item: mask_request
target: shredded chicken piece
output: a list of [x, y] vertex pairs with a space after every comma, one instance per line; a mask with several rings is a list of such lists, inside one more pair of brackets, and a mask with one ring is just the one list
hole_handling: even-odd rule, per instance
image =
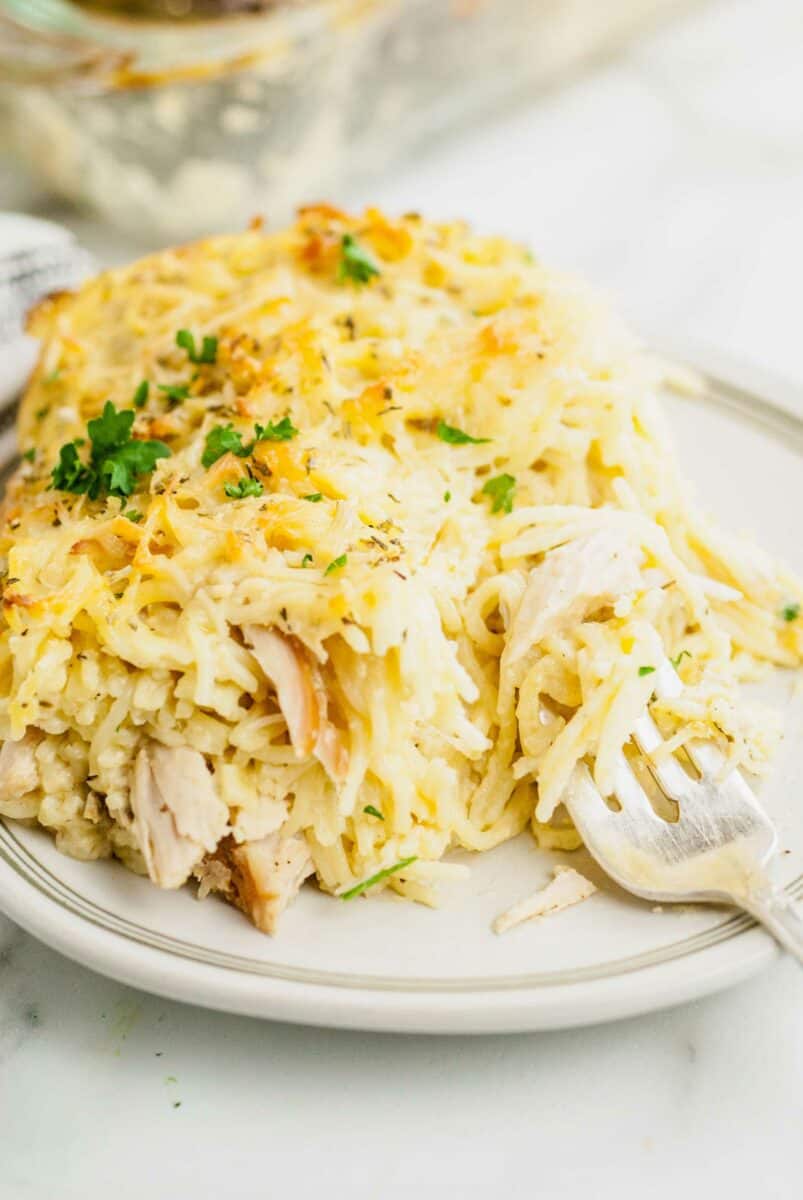
[[503, 658], [502, 669], [509, 668], [546, 637], [569, 625], [575, 624], [596, 607], [613, 603], [625, 593], [635, 591], [640, 585], [637, 549], [616, 533], [601, 530], [573, 541], [550, 552], [541, 563], [530, 571], [524, 594], [512, 624]]
[[136, 759], [131, 799], [137, 837], [151, 880], [163, 888], [179, 888], [205, 853], [214, 850], [227, 825], [228, 809], [219, 796], [202, 754], [186, 747], [171, 748], [152, 743], [139, 751]]
[[193, 868], [193, 875], [199, 882], [197, 897], [200, 901], [213, 892], [220, 892], [227, 895], [231, 893], [232, 887], [232, 871], [220, 858], [213, 855], [205, 858]]
[[314, 755], [334, 781], [342, 780], [347, 770], [348, 756], [341, 732], [328, 719], [328, 698], [319, 672], [298, 640], [271, 628], [249, 625], [242, 629], [262, 670], [275, 687], [279, 705], [286, 721], [291, 742], [298, 757], [305, 758]]
[[573, 868], [558, 864], [554, 869], [554, 877], [547, 886], [539, 890], [529, 897], [516, 904], [496, 918], [493, 927], [495, 932], [500, 934], [525, 921], [536, 917], [555, 914], [590, 897], [598, 888]]
[[338, 782], [344, 778], [348, 769], [348, 753], [342, 733], [328, 718], [328, 697], [317, 667], [313, 667], [313, 679], [319, 715], [319, 729], [314, 750], [315, 756], [333, 781]]
[[304, 880], [315, 871], [306, 841], [297, 835], [282, 837], [279, 832], [263, 839], [232, 846], [227, 856], [232, 870], [233, 900], [261, 931], [271, 934], [275, 932], [279, 917], [298, 893]]
[[272, 629], [252, 625], [244, 627], [245, 636], [251, 644], [258, 663], [276, 690], [278, 702], [286, 721], [291, 742], [298, 757], [307, 757], [313, 753], [319, 732], [320, 715], [312, 673], [305, 655], [295, 640]]
[[39, 777], [35, 754], [35, 748], [39, 740], [39, 735], [30, 729], [21, 740], [16, 741], [9, 739], [4, 742], [0, 751], [0, 803], [16, 801], [39, 785]]

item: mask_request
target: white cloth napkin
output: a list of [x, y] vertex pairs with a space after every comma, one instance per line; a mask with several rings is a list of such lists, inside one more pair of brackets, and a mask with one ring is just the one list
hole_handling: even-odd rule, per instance
[[74, 286], [91, 272], [93, 264], [90, 255], [81, 248], [71, 233], [55, 223], [16, 213], [0, 213], [0, 407], [5, 406], [22, 387], [36, 356], [36, 343], [24, 335], [23, 325], [26, 313], [34, 303], [53, 290]]

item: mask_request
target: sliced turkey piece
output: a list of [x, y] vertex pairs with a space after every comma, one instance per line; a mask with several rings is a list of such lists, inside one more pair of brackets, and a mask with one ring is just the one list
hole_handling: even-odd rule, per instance
[[138, 840], [150, 877], [157, 885], [166, 888], [180, 888], [203, 855], [215, 849], [227, 826], [228, 809], [218, 795], [212, 775], [208, 771], [203, 755], [187, 747], [171, 748], [154, 742], [140, 750], [136, 758], [131, 800]]
[[313, 873], [314, 867], [306, 842], [297, 835], [283, 837], [277, 832], [263, 839], [233, 846], [228, 856], [232, 871], [232, 880], [235, 901], [261, 931], [271, 934], [275, 932], [279, 917], [290, 902], [298, 893], [304, 880]]
[[35, 749], [40, 736], [30, 729], [21, 740], [16, 741], [9, 739], [3, 742], [0, 752], [0, 802], [13, 801], [20, 798], [37, 787], [40, 782], [35, 754]]
[[242, 630], [263, 672], [275, 688], [279, 706], [285, 719], [291, 743], [299, 759], [315, 755], [333, 780], [342, 780], [348, 766], [348, 755], [340, 732], [327, 718], [328, 699], [319, 672], [302, 644], [295, 638], [268, 627], [247, 624]]
[[530, 570], [524, 594], [510, 628], [501, 668], [510, 668], [544, 638], [582, 619], [597, 607], [614, 602], [623, 595], [636, 590], [642, 584], [639, 568], [640, 550], [617, 532], [601, 530], [575, 540], [548, 553], [542, 562]]

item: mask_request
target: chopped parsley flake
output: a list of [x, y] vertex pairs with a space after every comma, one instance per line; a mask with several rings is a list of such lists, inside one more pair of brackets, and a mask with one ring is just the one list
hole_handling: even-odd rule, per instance
[[167, 397], [171, 408], [175, 408], [176, 404], [180, 404], [190, 397], [190, 384], [184, 383], [159, 383], [158, 390], [162, 391]]
[[286, 416], [275, 424], [271, 421], [265, 426], [255, 424], [255, 443], [263, 440], [272, 441], [288, 441], [298, 435], [299, 431], [293, 424], [290, 417]]
[[301, 566], [306, 567], [310, 563], [314, 562], [313, 555], [308, 552], [303, 555]]
[[44, 377], [43, 382], [46, 385], [50, 385], [56, 382], [60, 377], [61, 372], [59, 368], [57, 368]]
[[800, 614], [801, 606], [799, 602], [794, 602], [785, 606], [782, 611], [782, 615], [785, 622], [791, 622], [797, 619]]
[[139, 523], [144, 519], [143, 515], [140, 511], [133, 509], [129, 509], [123, 513], [123, 516], [133, 523]]
[[36, 455], [36, 448], [30, 448], [22, 454], [22, 458], [29, 463], [33, 463], [35, 459]]
[[138, 386], [134, 394], [132, 402], [135, 408], [139, 409], [145, 406], [147, 402], [149, 393], [149, 384], [147, 380], [142, 380]]
[[692, 657], [691, 653], [687, 650], [681, 650], [678, 655], [670, 659], [672, 666], [677, 670], [681, 662], [684, 657]]
[[470, 444], [483, 444], [492, 441], [488, 438], [475, 438], [458, 428], [447, 424], [443, 420], [439, 420], [437, 426], [436, 432], [439, 439], [444, 442], [455, 445]]
[[213, 364], [217, 361], [218, 339], [212, 336], [203, 336], [201, 350], [197, 351], [194, 335], [188, 329], [181, 329], [176, 334], [175, 340], [178, 347], [185, 350], [190, 361], [194, 364]]
[[307, 494], [302, 497], [302, 498], [310, 502], [315, 503], [319, 502], [323, 500], [323, 494], [319, 492]]
[[492, 501], [492, 513], [502, 512], [507, 513], [512, 512], [514, 498], [516, 487], [516, 478], [509, 474], [505, 473], [487, 480], [482, 489], [482, 493], [490, 497]]
[[331, 574], [345, 566], [347, 561], [347, 554], [344, 553], [333, 560], [326, 568], [324, 574], [327, 575]]
[[384, 821], [384, 815], [374, 806], [370, 804], [364, 807], [363, 812], [380, 820]]
[[165, 395], [173, 407], [189, 398], [189, 385], [158, 385], [158, 389]]
[[89, 459], [85, 464], [77, 452], [84, 443], [83, 439], [77, 439], [61, 447], [58, 463], [52, 471], [51, 488], [78, 494], [87, 494], [92, 500], [107, 495], [122, 497], [130, 495], [135, 489], [139, 476], [150, 473], [159, 459], [170, 456], [170, 448], [160, 441], [131, 439], [131, 431], [135, 417], [134, 409], [119, 411], [107, 400], [101, 416], [89, 421], [87, 429], [91, 446]]
[[345, 892], [341, 895], [341, 899], [345, 900], [349, 900], [359, 895], [371, 887], [412, 864], [417, 860], [417, 856], [412, 856], [401, 860], [395, 864], [378, 872], [354, 887]]
[[656, 668], [648, 665], [639, 667], [638, 672], [638, 676], [643, 677], [649, 675], [655, 672]]
[[224, 488], [225, 494], [232, 499], [240, 499], [248, 497], [257, 497], [262, 495], [264, 490], [262, 483], [258, 480], [249, 476], [244, 476], [235, 484], [229, 483], [225, 483]]
[[343, 283], [349, 280], [360, 285], [367, 284], [373, 278], [380, 274], [379, 266], [369, 252], [350, 234], [345, 234], [341, 240], [340, 257], [337, 274], [337, 283]]
[[444, 492], [443, 497], [444, 502], [448, 503], [451, 499], [451, 492], [448, 490]]

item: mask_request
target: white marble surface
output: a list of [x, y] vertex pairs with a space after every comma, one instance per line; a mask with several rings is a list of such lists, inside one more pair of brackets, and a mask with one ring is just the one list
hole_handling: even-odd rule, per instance
[[[146, 996], [73, 966], [0, 919], [0, 1198], [14, 1200], [129, 1198], [331, 1196], [362, 1200], [391, 1197], [642, 1197], [791, 1197], [799, 1190], [803, 1159], [803, 974], [787, 960], [730, 993], [663, 1014], [566, 1034], [475, 1039], [397, 1038], [299, 1029], [213, 1014]], [[633, 320], [649, 331], [708, 341], [803, 381], [799, 272], [803, 257], [803, 7], [797, 0], [719, 0], [546, 99], [506, 114], [428, 155], [371, 191], [384, 204], [442, 215], [468, 215], [476, 224], [526, 237], [544, 257], [584, 272], [615, 292]], [[130, 249], [82, 219], [73, 223], [103, 257], [123, 257]], [[22, 196], [19, 186], [7, 180], [0, 203]], [[357, 204], [369, 196], [336, 197]]]

